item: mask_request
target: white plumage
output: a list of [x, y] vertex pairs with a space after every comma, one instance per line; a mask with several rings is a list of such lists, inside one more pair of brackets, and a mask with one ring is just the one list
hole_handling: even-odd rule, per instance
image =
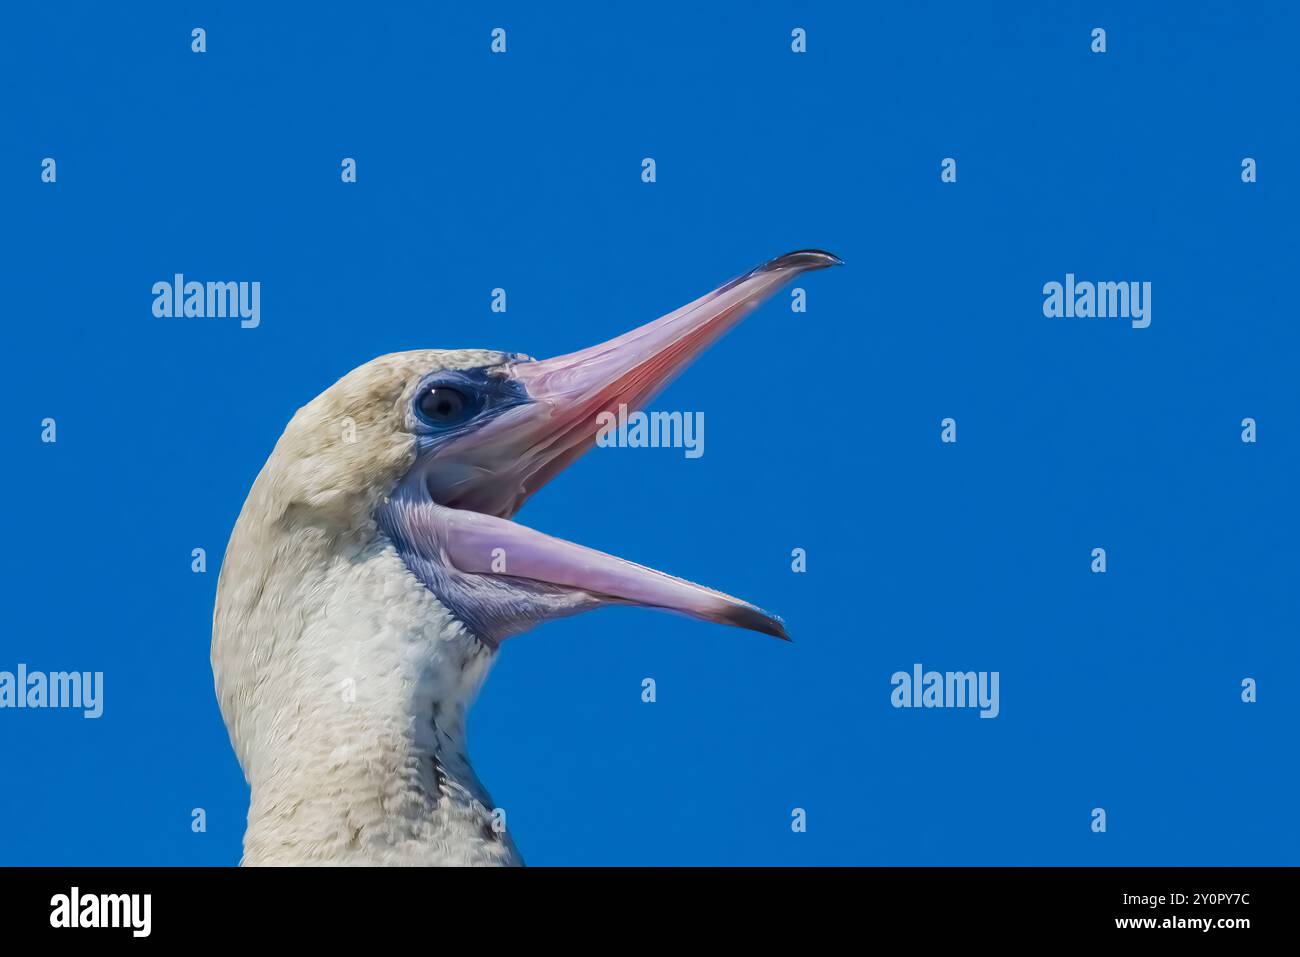
[[218, 699], [252, 794], [243, 864], [521, 864], [509, 835], [493, 830], [492, 801], [469, 767], [465, 740], [466, 711], [491, 665], [493, 652], [467, 631], [409, 570], [374, 525], [374, 509], [415, 459], [414, 439], [406, 430], [400, 402], [427, 368], [493, 365], [506, 358], [499, 353], [426, 351], [383, 357], [354, 371], [295, 415], [255, 483], [230, 540], [218, 587], [212, 654]]

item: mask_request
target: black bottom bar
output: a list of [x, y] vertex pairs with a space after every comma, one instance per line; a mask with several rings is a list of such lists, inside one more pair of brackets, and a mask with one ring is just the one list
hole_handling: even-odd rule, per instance
[[0, 920], [7, 942], [34, 937], [78, 937], [82, 944], [113, 938], [212, 943], [286, 940], [293, 943], [383, 940], [387, 935], [481, 933], [485, 943], [501, 941], [504, 934], [533, 932], [537, 945], [572, 934], [616, 946], [632, 937], [690, 934], [703, 927], [740, 936], [849, 932], [860, 942], [899, 936], [920, 941], [1074, 940], [1099, 936], [1179, 941], [1195, 936], [1230, 945], [1258, 932], [1284, 932], [1297, 871], [1287, 868], [970, 868], [746, 869], [313, 870], [12, 868], [0, 870]]

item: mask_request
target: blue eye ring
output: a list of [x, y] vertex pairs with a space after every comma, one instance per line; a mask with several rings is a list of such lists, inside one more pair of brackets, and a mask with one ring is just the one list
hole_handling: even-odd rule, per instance
[[444, 428], [462, 424], [477, 413], [477, 400], [475, 396], [453, 386], [435, 383], [428, 386], [421, 393], [414, 406], [416, 414], [423, 423], [435, 428]]

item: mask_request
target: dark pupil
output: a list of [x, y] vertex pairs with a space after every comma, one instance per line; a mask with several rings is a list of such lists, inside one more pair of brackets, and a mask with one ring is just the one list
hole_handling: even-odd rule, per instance
[[463, 414], [466, 404], [465, 395], [452, 388], [438, 387], [429, 390], [421, 400], [421, 410], [425, 417], [434, 422], [449, 422], [458, 420]]

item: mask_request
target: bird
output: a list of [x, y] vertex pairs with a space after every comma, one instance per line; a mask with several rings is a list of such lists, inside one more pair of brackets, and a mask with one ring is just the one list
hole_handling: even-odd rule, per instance
[[843, 263], [822, 250], [799, 250], [773, 259], [666, 315], [594, 347], [547, 359], [483, 349], [403, 351], [378, 357], [354, 369], [294, 413], [247, 495], [224, 553], [214, 605], [211, 658], [216, 697], [250, 794], [241, 864], [300, 866], [522, 866], [514, 839], [470, 764], [466, 741], [467, 713], [504, 642], [540, 623], [608, 605], [646, 606], [787, 639], [783, 621], [745, 600], [537, 531], [511, 520], [526, 500], [594, 444], [599, 416], [619, 407], [641, 408], [710, 345], [794, 277]]

